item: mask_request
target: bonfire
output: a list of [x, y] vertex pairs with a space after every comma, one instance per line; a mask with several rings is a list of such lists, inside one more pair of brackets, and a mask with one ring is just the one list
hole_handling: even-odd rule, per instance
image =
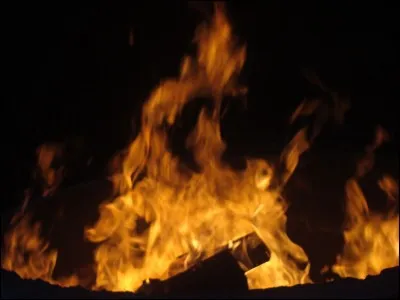
[[[194, 40], [197, 45], [197, 55], [183, 58], [179, 77], [164, 80], [154, 89], [142, 108], [140, 132], [127, 148], [122, 150], [114, 159], [114, 171], [108, 179], [113, 187], [112, 197], [99, 205], [99, 219], [93, 223], [88, 222], [83, 230], [83, 238], [94, 246], [92, 271], [96, 277], [89, 283], [83, 272], [56, 279], [52, 274], [57, 264], [58, 251], [42, 234], [44, 229], [41, 222], [34, 219], [31, 213], [23, 208], [13, 220], [3, 244], [2, 268], [16, 272], [22, 278], [40, 279], [63, 286], [81, 285], [94, 290], [123, 291], [136, 291], [149, 279], [165, 280], [216, 254], [222, 247], [238, 252], [250, 289], [267, 288], [312, 283], [309, 275], [310, 263], [306, 252], [290, 239], [286, 231], [287, 202], [280, 193], [295, 170], [301, 157], [312, 145], [316, 136], [322, 132], [323, 121], [301, 129], [282, 151], [281, 161], [286, 168], [277, 171], [271, 162], [260, 159], [247, 159], [245, 170], [237, 170], [221, 158], [226, 148], [220, 132], [221, 105], [224, 97], [241, 98], [248, 90], [237, 82], [246, 58], [246, 46], [238, 43], [233, 33], [223, 5], [216, 3], [213, 19], [198, 28]], [[325, 267], [341, 277], [352, 277], [362, 279], [369, 275], [379, 274], [383, 269], [395, 266], [399, 263], [398, 214], [395, 210], [383, 215], [371, 212], [358, 182], [373, 166], [374, 150], [387, 140], [388, 136], [382, 128], [377, 128], [376, 138], [368, 148], [353, 177], [349, 178], [345, 188], [347, 196], [346, 223], [344, 234], [345, 244], [334, 265]], [[210, 99], [198, 115], [196, 126], [186, 139], [186, 147], [192, 155], [193, 165], [172, 152], [168, 139], [170, 130], [188, 103], [199, 98]], [[54, 193], [60, 181], [60, 174], [50, 166], [57, 153], [57, 147], [41, 147], [38, 153], [40, 169], [49, 187], [45, 195]], [[265, 262], [258, 264], [244, 263], [253, 260], [240, 244], [241, 238], [255, 235], [264, 246]], [[307, 101], [301, 104], [291, 117], [292, 122], [302, 115], [319, 114], [324, 103], [317, 100]], [[389, 201], [397, 201], [398, 190], [396, 181], [387, 175], [377, 183], [387, 194]], [[348, 108], [341, 99], [335, 99], [341, 119]]]

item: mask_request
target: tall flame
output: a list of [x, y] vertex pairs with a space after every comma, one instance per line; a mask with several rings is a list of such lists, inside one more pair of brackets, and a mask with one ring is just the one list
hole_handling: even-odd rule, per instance
[[[112, 290], [135, 290], [147, 278], [165, 278], [172, 263], [182, 254], [189, 253], [189, 259], [194, 260], [211, 253], [228, 241], [256, 230], [272, 252], [271, 261], [248, 274], [251, 287], [264, 286], [289, 285], [307, 281], [307, 270], [298, 269], [295, 261], [291, 262], [287, 254], [307, 264], [307, 257], [301, 248], [290, 241], [285, 232], [285, 204], [280, 201], [277, 193], [267, 190], [272, 175], [272, 169], [267, 162], [259, 160], [248, 161], [246, 171], [236, 172], [222, 162], [221, 158], [225, 145], [221, 138], [219, 121], [221, 102], [224, 96], [242, 94], [246, 89], [237, 86], [236, 79], [245, 61], [245, 47], [236, 44], [222, 6], [217, 3], [215, 15], [210, 25], [204, 25], [198, 29], [195, 41], [198, 45], [197, 58], [184, 58], [180, 78], [165, 81], [153, 92], [143, 108], [141, 132], [130, 146], [123, 164], [123, 173], [115, 177], [122, 195], [113, 202], [102, 206], [100, 221], [86, 232], [89, 240], [102, 243], [96, 251], [97, 273], [97, 287]], [[185, 104], [198, 96], [213, 98], [213, 107], [211, 112], [203, 108], [199, 115], [196, 128], [189, 136], [186, 143], [201, 171], [182, 171], [180, 160], [172, 155], [168, 147], [167, 130], [175, 121]], [[144, 231], [137, 229], [138, 223], [142, 218], [149, 227]], [[141, 173], [145, 174], [145, 179], [137, 180]]]

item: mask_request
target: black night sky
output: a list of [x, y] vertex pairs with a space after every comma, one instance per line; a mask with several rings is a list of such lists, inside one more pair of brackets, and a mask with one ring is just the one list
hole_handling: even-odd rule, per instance
[[[6, 182], [2, 202], [3, 208], [16, 206], [28, 182], [37, 145], [47, 141], [67, 141], [78, 153], [74, 163], [83, 166], [89, 157], [93, 157], [91, 166], [80, 169], [70, 181], [71, 184], [103, 176], [106, 163], [112, 154], [126, 145], [136, 134], [141, 104], [161, 79], [177, 75], [182, 56], [194, 50], [191, 40], [196, 26], [211, 14], [212, 4], [207, 2], [177, 2], [171, 1], [151, 2], [132, 1], [127, 2], [98, 1], [78, 4], [67, 2], [28, 3], [8, 9], [10, 20], [6, 30], [9, 41], [4, 46], [9, 54], [3, 57], [9, 67], [3, 113], [3, 156], [6, 160]], [[342, 127], [327, 126], [315, 146], [317, 168], [305, 158], [305, 162], [298, 171], [301, 182], [292, 186], [313, 186], [313, 175], [320, 181], [331, 181], [328, 177], [341, 171], [341, 161], [353, 161], [356, 156], [372, 138], [374, 126], [381, 123], [394, 137], [395, 141], [383, 150], [382, 168], [397, 175], [397, 104], [399, 97], [399, 50], [396, 46], [396, 27], [395, 2], [383, 1], [369, 4], [358, 1], [238, 1], [228, 3], [228, 13], [239, 39], [247, 44], [248, 54], [241, 81], [249, 86], [247, 109], [239, 103], [232, 103], [223, 124], [228, 145], [239, 153], [274, 157], [299, 127], [289, 128], [287, 119], [304, 97], [316, 95], [321, 92], [303, 77], [303, 70], [314, 70], [331, 90], [351, 99], [352, 107]], [[317, 202], [328, 211], [338, 204], [328, 205], [322, 201], [317, 188], [311, 188], [315, 194], [309, 205], [303, 202], [299, 207], [315, 207]], [[132, 28], [134, 35], [134, 45], [129, 47], [129, 33]], [[338, 190], [342, 191], [343, 184], [337, 183]], [[345, 171], [344, 178], [352, 173]]]

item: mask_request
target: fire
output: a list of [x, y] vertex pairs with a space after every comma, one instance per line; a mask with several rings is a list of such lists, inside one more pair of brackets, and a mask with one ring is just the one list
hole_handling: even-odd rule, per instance
[[[97, 287], [112, 290], [136, 290], [146, 278], [167, 278], [170, 265], [181, 255], [188, 253], [188, 260], [195, 261], [211, 254], [219, 247], [234, 239], [256, 230], [272, 252], [271, 259], [266, 265], [248, 273], [250, 285], [257, 286], [289, 285], [306, 282], [308, 269], [300, 270], [287, 258], [288, 254], [307, 264], [307, 256], [301, 248], [290, 241], [285, 232], [285, 205], [280, 199], [278, 193], [267, 189], [274, 171], [267, 162], [259, 160], [248, 160], [246, 171], [238, 172], [233, 170], [220, 159], [226, 145], [221, 139], [219, 118], [221, 102], [224, 96], [242, 94], [246, 89], [237, 86], [236, 79], [245, 61], [245, 47], [236, 45], [228, 22], [221, 6], [217, 5], [215, 15], [210, 25], [199, 28], [195, 39], [198, 45], [197, 58], [184, 58], [180, 78], [165, 81], [153, 92], [143, 109], [142, 130], [128, 150], [122, 166], [122, 173], [113, 177], [122, 195], [113, 202], [100, 207], [101, 217], [97, 224], [86, 231], [89, 241], [102, 242], [96, 252], [97, 272]], [[187, 139], [186, 146], [192, 150], [195, 161], [202, 171], [195, 172], [183, 167], [179, 158], [173, 156], [167, 145], [167, 130], [174, 122], [185, 104], [199, 96], [213, 98], [213, 107], [211, 111], [204, 109], [200, 112], [196, 128]], [[136, 227], [139, 220], [145, 220], [147, 229], [143, 231]], [[139, 181], [138, 175], [145, 172], [145, 178]], [[264, 272], [272, 273], [265, 278]]]
[[38, 222], [32, 224], [32, 219], [30, 215], [25, 215], [17, 224], [5, 237], [5, 245], [4, 250], [5, 254], [2, 258], [2, 267], [7, 270], [14, 270], [20, 277], [28, 279], [41, 279], [53, 284], [59, 284], [63, 286], [75, 286], [79, 284], [79, 282], [76, 276], [71, 276], [67, 278], [61, 278], [56, 281], [51, 277], [57, 260], [57, 250], [52, 249], [49, 247], [49, 243], [45, 242], [41, 236], [41, 224]]
[[[337, 257], [337, 263], [332, 267], [333, 271], [342, 277], [351, 277], [363, 279], [368, 275], [378, 275], [383, 269], [393, 267], [399, 265], [399, 216], [393, 207], [387, 215], [373, 213], [369, 211], [368, 205], [361, 188], [356, 180], [364, 175], [373, 167], [374, 150], [380, 146], [387, 138], [388, 134], [381, 128], [377, 128], [376, 137], [374, 143], [366, 149], [366, 154], [364, 158], [358, 165], [357, 171], [354, 177], [348, 180], [346, 188], [347, 200], [346, 214], [347, 218], [347, 228], [344, 233], [345, 243], [343, 254]], [[382, 190], [385, 191], [390, 202], [398, 201], [398, 185], [392, 177], [384, 176], [378, 183]]]
[[[98, 245], [94, 255], [97, 282], [90, 288], [114, 291], [135, 291], [148, 279], [165, 279], [195, 263], [215, 253], [220, 246], [233, 245], [233, 240], [255, 231], [268, 248], [270, 257], [269, 261], [246, 272], [250, 288], [263, 288], [311, 283], [309, 276], [310, 263], [306, 254], [300, 246], [291, 241], [286, 232], [286, 202], [280, 195], [280, 190], [295, 170], [302, 153], [308, 150], [312, 141], [307, 138], [307, 130], [313, 130], [313, 137], [320, 128], [303, 128], [293, 139], [283, 151], [282, 158], [286, 166], [285, 174], [277, 174], [269, 162], [258, 159], [248, 159], [246, 169], [242, 171], [235, 170], [221, 159], [226, 146], [220, 134], [221, 103], [224, 97], [244, 95], [247, 89], [238, 85], [237, 78], [245, 62], [246, 48], [235, 40], [223, 6], [217, 2], [212, 22], [198, 28], [195, 40], [198, 46], [196, 57], [184, 57], [179, 78], [163, 81], [152, 93], [142, 108], [141, 131], [132, 143], [114, 161], [114, 173], [110, 179], [114, 184], [118, 197], [99, 206], [100, 216], [98, 221], [85, 229], [85, 236], [89, 241]], [[365, 217], [366, 206], [355, 179], [348, 182], [349, 207], [354, 204], [351, 214], [357, 222], [345, 233], [346, 245], [357, 253], [349, 268], [347, 256], [340, 258], [334, 269], [340, 276], [352, 276], [359, 277], [380, 272], [383, 268], [398, 264], [398, 249], [388, 250], [381, 241], [395, 245], [398, 216], [383, 220], [379, 217]], [[2, 267], [14, 271], [24, 278], [39, 278], [56, 284], [65, 285], [80, 284], [76, 276], [57, 282], [52, 279], [52, 272], [56, 263], [57, 253], [40, 236], [40, 224], [32, 225], [29, 216], [24, 215], [6, 236]], [[199, 114], [196, 126], [186, 140], [186, 147], [190, 150], [197, 165], [196, 170], [188, 167], [184, 160], [172, 153], [168, 143], [168, 133], [186, 104], [200, 97], [212, 100], [211, 108], [203, 108]], [[371, 247], [374, 251], [366, 252], [352, 245], [359, 236], [360, 231], [364, 240], [376, 242]], [[313, 101], [310, 105], [303, 104], [295, 113], [292, 120], [301, 114], [312, 114], [320, 104]], [[392, 179], [386, 178], [380, 183], [392, 198], [395, 193]], [[390, 262], [377, 262], [375, 251], [390, 252]], [[281, 186], [271, 187], [271, 180], [280, 175]], [[49, 164], [50, 156], [46, 161], [47, 171]]]

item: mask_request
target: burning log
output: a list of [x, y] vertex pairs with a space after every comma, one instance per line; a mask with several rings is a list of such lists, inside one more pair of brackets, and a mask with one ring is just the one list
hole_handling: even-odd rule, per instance
[[222, 291], [235, 291], [240, 292], [248, 289], [247, 282], [244, 272], [268, 261], [270, 253], [268, 249], [256, 233], [253, 232], [222, 247], [210, 257], [197, 263], [193, 263], [183, 272], [179, 273], [185, 263], [189, 258], [188, 254], [180, 256], [175, 263], [171, 267], [168, 275], [172, 277], [163, 281], [157, 280], [150, 280], [144, 283], [138, 292], [139, 294], [150, 295], [162, 295], [198, 293]]
[[[228, 250], [236, 260], [243, 271], [245, 272], [258, 266], [268, 261], [270, 256], [269, 250], [267, 247], [255, 232], [254, 232], [230, 242], [216, 250], [216, 251], [212, 256], [218, 255], [221, 252]], [[211, 258], [209, 257], [202, 257], [198, 259], [190, 260], [190, 254], [184, 254], [177, 258], [177, 260], [170, 266], [168, 274], [169, 277], [177, 275], [183, 270], [194, 267], [199, 259]]]
[[147, 281], [138, 291], [139, 295], [155, 296], [166, 295], [188, 295], [194, 293], [200, 295], [206, 293], [214, 293], [231, 291], [242, 292], [248, 290], [247, 280], [242, 269], [241, 269], [236, 260], [227, 248], [213, 256], [197, 264], [193, 267], [173, 277], [164, 281]]
[[237, 260], [244, 271], [247, 271], [256, 267], [268, 261], [270, 257], [270, 253], [267, 247], [255, 232], [254, 232], [240, 239], [233, 242], [231, 250], [232, 254]]

